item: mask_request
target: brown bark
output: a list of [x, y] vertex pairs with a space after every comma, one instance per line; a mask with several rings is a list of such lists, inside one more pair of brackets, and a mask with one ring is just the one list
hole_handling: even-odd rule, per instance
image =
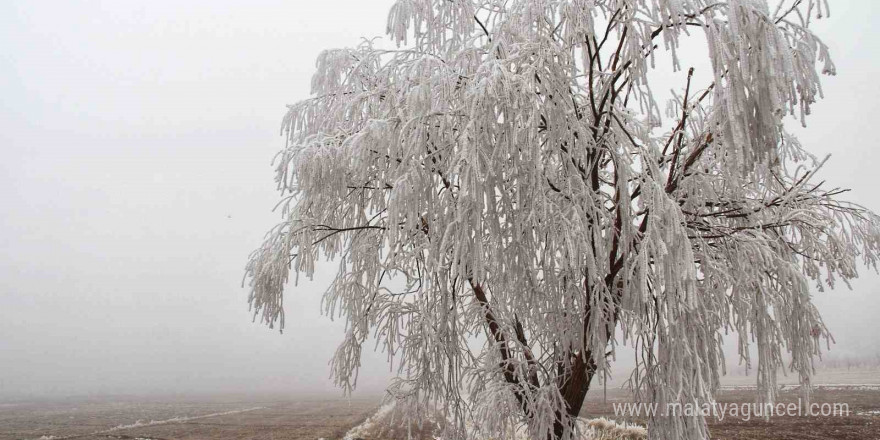
[[[560, 390], [565, 401], [566, 405], [567, 415], [571, 418], [576, 418], [580, 413], [586, 396], [589, 390], [591, 382], [596, 370], [596, 364], [592, 357], [592, 353], [589, 351], [583, 356], [577, 356], [572, 364], [570, 374], [566, 376], [567, 380], [562, 385]], [[563, 438], [566, 429], [572, 427], [566, 427], [562, 420], [562, 415], [558, 414], [554, 423], [552, 440]]]

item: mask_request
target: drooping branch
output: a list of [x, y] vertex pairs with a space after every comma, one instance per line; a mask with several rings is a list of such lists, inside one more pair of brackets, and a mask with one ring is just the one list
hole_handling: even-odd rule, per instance
[[[875, 215], [837, 200], [840, 190], [826, 190], [796, 170], [815, 165], [803, 148], [782, 130], [783, 118], [800, 108], [803, 116], [819, 96], [818, 60], [833, 73], [826, 46], [807, 28], [813, 9], [798, 2], [781, 4], [773, 14], [759, 2], [687, 1], [582, 2], [398, 0], [389, 14], [387, 30], [397, 49], [380, 48], [367, 40], [356, 48], [327, 51], [319, 57], [311, 98], [290, 107], [283, 123], [286, 146], [275, 163], [285, 222], [271, 232], [247, 265], [251, 306], [271, 325], [283, 320], [282, 293], [290, 274], [312, 276], [323, 256], [339, 260], [339, 273], [325, 296], [325, 312], [345, 316], [349, 330], [332, 363], [334, 379], [348, 389], [356, 382], [362, 344], [371, 334], [401, 369], [391, 393], [409, 409], [431, 400], [447, 408], [454, 420], [441, 437], [458, 440], [475, 420], [488, 436], [511, 436], [508, 426], [527, 426], [530, 438], [569, 439], [593, 379], [624, 339], [641, 357], [633, 376], [653, 403], [707, 402], [718, 385], [722, 330], [733, 329], [745, 342], [740, 354], [746, 360], [756, 340], [762, 389], [772, 381], [784, 349], [804, 381], [813, 355], [819, 353], [818, 340], [801, 330], [827, 335], [805, 287], [809, 281], [849, 280], [856, 275], [857, 258], [875, 264], [880, 247]], [[704, 34], [714, 77], [710, 86], [696, 93], [690, 69], [682, 100], [672, 104], [671, 132], [658, 133], [663, 125], [651, 72], [686, 61], [679, 45], [698, 26]], [[702, 417], [651, 419], [654, 438], [697, 438], [708, 433]], [[461, 294], [463, 280], [468, 280], [474, 297]], [[483, 334], [489, 341], [477, 349], [471, 343]], [[392, 289], [395, 277], [403, 277], [405, 289]]]

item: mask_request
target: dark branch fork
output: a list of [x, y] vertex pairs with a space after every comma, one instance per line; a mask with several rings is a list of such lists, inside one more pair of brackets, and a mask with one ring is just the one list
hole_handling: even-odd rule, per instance
[[[619, 86], [615, 85], [632, 64], [629, 60], [619, 67], [629, 28], [624, 27], [609, 63], [613, 73], [605, 86], [601, 98], [596, 100], [596, 80], [593, 74], [597, 69], [601, 70], [601, 59], [599, 55], [613, 28], [617, 16], [623, 12], [619, 8], [610, 19], [604, 36], [599, 43], [587, 41], [588, 58], [590, 63], [588, 75], [589, 103], [593, 118], [592, 132], [594, 144], [598, 146], [602, 144], [613, 120], [617, 121], [633, 144], [637, 145], [614, 110], [620, 92], [629, 81], [629, 77]], [[564, 362], [559, 364], [558, 387], [566, 402], [569, 415], [575, 416], [579, 413], [597, 365], [592, 352], [587, 350], [573, 358], [567, 371]], [[525, 406], [523, 399], [524, 385], [511, 363], [512, 355], [509, 346], [509, 341], [491, 307], [483, 287], [469, 279], [476, 299], [484, 309], [489, 331], [499, 348], [505, 380], [513, 386], [518, 400]], [[693, 69], [689, 69], [682, 109], [682, 115], [666, 146], [678, 137], [671, 164], [666, 189], [668, 193], [674, 192], [680, 180], [708, 147], [712, 140], [711, 134], [690, 153], [682, 165], [679, 175], [675, 174], [682, 151], [689, 104], [688, 99]], [[622, 188], [616, 185], [614, 201], [616, 213], [612, 231], [612, 246], [608, 257], [610, 270], [603, 281], [604, 289], [614, 291], [617, 274], [623, 267], [627, 252], [621, 249], [620, 235], [623, 224], [623, 213], [620, 205]], [[602, 146], [588, 152], [588, 163], [586, 167], [575, 160], [564, 144], [559, 147], [563, 153], [568, 156], [586, 183], [598, 194], [601, 184], [599, 174], [604, 154]], [[525, 382], [536, 388], [540, 386], [535, 360], [518, 317], [514, 317], [514, 333], [529, 367], [528, 377]], [[583, 317], [584, 347], [588, 344], [592, 317], [592, 289], [589, 274], [585, 274], [584, 288], [585, 294]], [[606, 344], [617, 321], [620, 296], [619, 291], [616, 296], [611, 320], [606, 327]], [[642, 236], [646, 231], [649, 212], [645, 212], [638, 230]], [[562, 194], [562, 190], [548, 176], [545, 180], [552, 191]], [[473, 17], [491, 42], [489, 31], [477, 16]], [[557, 435], [568, 428], [558, 423], [554, 428]], [[698, 98], [697, 103], [703, 100], [711, 89], [711, 85]], [[639, 185], [632, 194], [630, 200], [637, 198], [641, 190]], [[549, 129], [548, 122], [542, 114], [542, 130]], [[658, 36], [666, 26], [662, 26], [651, 34], [652, 38]], [[580, 119], [581, 115], [575, 104], [576, 115]], [[684, 24], [703, 26], [699, 22]], [[540, 84], [542, 79], [536, 74], [536, 81]], [[547, 100], [554, 100], [553, 95], [547, 95]]]

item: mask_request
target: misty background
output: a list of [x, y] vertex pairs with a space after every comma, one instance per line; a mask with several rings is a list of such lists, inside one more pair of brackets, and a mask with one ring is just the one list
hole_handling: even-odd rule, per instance
[[[0, 399], [72, 395], [226, 393], [232, 392], [335, 393], [327, 364], [343, 334], [343, 323], [320, 315], [320, 296], [337, 266], [328, 263], [314, 282], [287, 288], [285, 334], [252, 322], [241, 281], [247, 256], [281, 215], [271, 212], [277, 200], [270, 161], [284, 143], [278, 132], [285, 105], [307, 97], [316, 56], [323, 49], [356, 45], [362, 37], [383, 36], [390, 0], [234, 1], [3, 1], [0, 10]], [[834, 154], [820, 175], [832, 185], [853, 188], [846, 198], [880, 212], [878, 127], [880, 60], [877, 41], [880, 4], [872, 0], [831, 2], [832, 15], [814, 27], [830, 46], [839, 75], [823, 79], [826, 98], [815, 105], [806, 130], [789, 123], [807, 149], [817, 155]], [[880, 276], [866, 268], [850, 292], [843, 284], [814, 298], [837, 341], [830, 356], [873, 357], [880, 353]], [[379, 393], [391, 375], [383, 354], [366, 354], [356, 395]], [[671, 65], [660, 63], [657, 69], [671, 72]]]

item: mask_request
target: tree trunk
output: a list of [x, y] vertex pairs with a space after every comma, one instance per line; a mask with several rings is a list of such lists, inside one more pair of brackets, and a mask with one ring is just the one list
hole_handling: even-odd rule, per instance
[[[561, 392], [566, 404], [567, 415], [571, 418], [577, 418], [582, 408], [586, 396], [589, 390], [591, 381], [596, 371], [596, 364], [592, 357], [592, 353], [588, 351], [585, 356], [578, 356], [572, 364], [571, 371], [567, 381], [561, 385]], [[555, 440], [562, 439], [567, 428], [570, 431], [573, 427], [564, 425], [562, 414], [558, 414], [555, 422], [552, 436], [547, 440]]]

